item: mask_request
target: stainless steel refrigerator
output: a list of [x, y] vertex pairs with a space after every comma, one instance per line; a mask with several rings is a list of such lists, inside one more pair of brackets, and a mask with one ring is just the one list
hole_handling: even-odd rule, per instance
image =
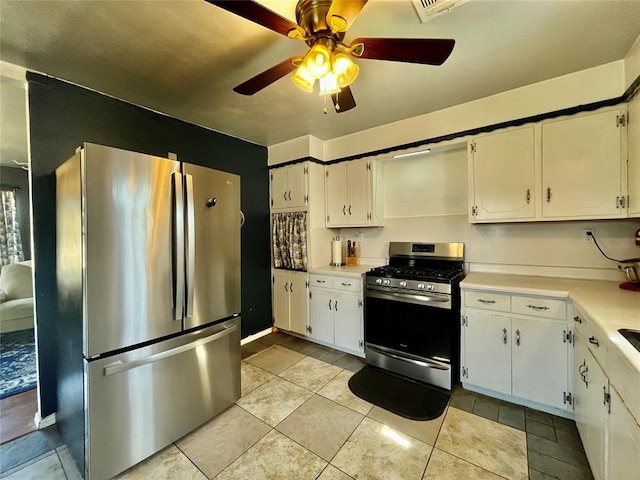
[[57, 420], [61, 435], [86, 479], [108, 479], [168, 445], [234, 403], [240, 396], [240, 176], [163, 158], [87, 143], [56, 170], [57, 252], [57, 275], [59, 306], [58, 339], [58, 399]]

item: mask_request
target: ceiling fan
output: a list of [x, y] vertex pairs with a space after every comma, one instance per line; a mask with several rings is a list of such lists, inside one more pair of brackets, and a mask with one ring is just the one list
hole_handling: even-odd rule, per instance
[[295, 70], [292, 80], [295, 85], [307, 92], [312, 92], [318, 79], [320, 95], [331, 95], [336, 112], [341, 113], [354, 108], [356, 104], [349, 86], [359, 74], [359, 66], [353, 62], [352, 57], [434, 65], [442, 65], [453, 51], [455, 41], [451, 39], [357, 38], [347, 45], [343, 41], [345, 34], [368, 0], [299, 0], [295, 9], [297, 24], [275, 13], [253, 0], [205, 0], [208, 2], [290, 38], [304, 41], [310, 48], [304, 56], [292, 56], [237, 86], [232, 90], [243, 95], [252, 95]]

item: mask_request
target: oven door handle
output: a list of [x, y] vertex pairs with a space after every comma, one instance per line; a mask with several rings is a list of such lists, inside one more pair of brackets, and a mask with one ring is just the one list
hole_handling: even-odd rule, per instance
[[448, 304], [447, 306], [443, 305], [436, 305], [441, 308], [446, 308], [450, 306], [451, 298], [447, 296], [438, 296], [430, 294], [422, 294], [418, 295], [396, 292], [389, 292], [387, 291], [383, 292], [374, 290], [369, 287], [366, 293], [366, 297], [376, 298], [394, 301], [403, 301], [420, 305], [425, 303]]
[[371, 344], [367, 344], [367, 347], [376, 352], [393, 358], [402, 361], [425, 367], [433, 368], [441, 370], [448, 370], [451, 368], [449, 364], [442, 363], [432, 360], [416, 360], [409, 358], [405, 357], [392, 353], [386, 349], [376, 347]]

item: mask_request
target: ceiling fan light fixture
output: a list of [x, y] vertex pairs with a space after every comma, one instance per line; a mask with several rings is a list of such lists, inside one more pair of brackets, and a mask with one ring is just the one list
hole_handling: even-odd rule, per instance
[[298, 67], [295, 74], [291, 78], [293, 83], [298, 87], [304, 91], [308, 93], [312, 93], [315, 81], [314, 77], [307, 69], [303, 61]]
[[343, 88], [351, 84], [357, 77], [359, 73], [359, 68], [357, 64], [355, 64], [347, 54], [340, 52], [334, 52], [332, 59], [332, 71], [337, 77], [338, 85]]
[[338, 78], [333, 72], [329, 72], [323, 77], [319, 79], [320, 95], [329, 95], [339, 93], [341, 89], [338, 83]]
[[313, 77], [317, 79], [324, 77], [331, 69], [331, 61], [330, 50], [324, 45], [318, 43], [314, 44], [306, 55], [302, 63]]

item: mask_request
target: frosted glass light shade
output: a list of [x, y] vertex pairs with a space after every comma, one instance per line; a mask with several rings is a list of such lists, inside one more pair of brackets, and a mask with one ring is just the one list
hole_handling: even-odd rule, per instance
[[291, 77], [293, 83], [305, 92], [309, 93], [313, 93], [313, 87], [315, 82], [315, 78], [309, 73], [305, 66], [304, 62], [299, 65], [293, 77]]
[[319, 80], [320, 90], [320, 95], [334, 94], [339, 92], [342, 90], [338, 84], [338, 80], [336, 76], [331, 72], [330, 72]]
[[321, 78], [329, 72], [331, 68], [331, 60], [330, 53], [327, 47], [321, 44], [314, 44], [304, 58], [302, 64], [313, 77], [317, 79]]
[[346, 53], [338, 52], [332, 56], [332, 71], [337, 77], [338, 85], [343, 88], [351, 84], [357, 77], [359, 73], [359, 68], [357, 64], [356, 65]]

